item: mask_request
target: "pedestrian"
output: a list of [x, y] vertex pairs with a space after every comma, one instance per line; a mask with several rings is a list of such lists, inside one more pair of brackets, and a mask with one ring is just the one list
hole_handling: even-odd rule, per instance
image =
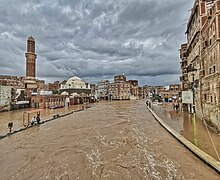
[[36, 118], [35, 116], [34, 116], [31, 121], [31, 124], [32, 126], [36, 124], [37, 123]]
[[177, 111], [179, 107], [179, 103], [177, 101], [176, 105], [176, 109]]
[[147, 101], [146, 100], [146, 105], [149, 106], [149, 102]]
[[40, 124], [40, 113], [38, 111], [37, 115], [37, 119], [36, 117], [37, 124]]
[[176, 110], [176, 105], [177, 104], [173, 103], [173, 108], [175, 112]]

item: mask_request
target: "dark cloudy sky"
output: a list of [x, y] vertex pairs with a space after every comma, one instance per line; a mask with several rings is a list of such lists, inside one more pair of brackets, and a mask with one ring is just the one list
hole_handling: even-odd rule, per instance
[[36, 43], [37, 61], [37, 77], [48, 81], [61, 80], [69, 78], [75, 74], [90, 83], [95, 83], [99, 80], [104, 79], [112, 79], [115, 74], [120, 74], [125, 73], [129, 79], [138, 79], [141, 85], [148, 84], [154, 85], [158, 84], [167, 85], [171, 83], [179, 82], [180, 68], [180, 62], [178, 49], [185, 40], [186, 20], [189, 16], [189, 10], [195, 0], [0, 0], [0, 74], [7, 75], [25, 75], [25, 61], [26, 41], [28, 36], [32, 35], [35, 39]]

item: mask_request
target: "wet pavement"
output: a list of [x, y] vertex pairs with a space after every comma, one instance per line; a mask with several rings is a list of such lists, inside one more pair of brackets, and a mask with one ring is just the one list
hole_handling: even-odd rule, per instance
[[0, 140], [0, 160], [1, 164], [0, 173], [0, 179], [80, 179], [86, 180], [94, 179], [123, 179], [127, 180], [146, 179], [213, 179], [211, 180], [219, 179], [219, 175], [198, 159], [163, 128], [158, 123], [147, 109], [144, 101], [120, 101], [115, 102], [101, 102], [93, 105], [93, 107], [50, 122], [42, 125], [33, 127], [15, 135]]
[[[174, 111], [171, 103], [166, 103], [162, 105], [154, 105], [153, 108], [154, 112], [167, 124], [182, 135], [191, 142], [193, 143], [194, 141], [194, 133], [193, 118], [193, 114], [190, 114], [186, 112], [178, 111]], [[197, 117], [196, 119], [196, 123], [197, 137], [196, 135], [197, 140], [197, 144], [199, 148], [217, 160], [219, 160], [214, 149], [207, 131], [204, 123]], [[220, 135], [219, 135], [211, 129], [209, 129], [212, 138], [215, 144], [215, 145], [219, 155], [220, 153]]]

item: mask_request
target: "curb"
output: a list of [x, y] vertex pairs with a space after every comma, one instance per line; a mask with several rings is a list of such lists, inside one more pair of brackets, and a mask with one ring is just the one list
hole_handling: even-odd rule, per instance
[[170, 127], [158, 116], [157, 115], [151, 108], [147, 107], [148, 109], [157, 121], [172, 135], [180, 142], [192, 152], [198, 157], [205, 163], [213, 169], [219, 174], [220, 174], [220, 162], [215, 159], [197, 147], [181, 135], [175, 131], [175, 130]]

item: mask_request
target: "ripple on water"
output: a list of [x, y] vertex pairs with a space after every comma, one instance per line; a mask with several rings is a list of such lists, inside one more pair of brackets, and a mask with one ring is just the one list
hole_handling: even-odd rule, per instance
[[91, 172], [92, 170], [92, 175], [95, 176], [100, 176], [100, 172], [101, 166], [103, 166], [105, 164], [102, 159], [101, 154], [98, 149], [93, 149], [95, 150], [90, 150], [92, 151], [86, 154], [86, 155], [89, 161], [90, 167]]
[[[210, 170], [198, 161], [175, 140], [168, 136], [166, 131], [158, 125], [143, 105], [140, 100], [132, 102], [116, 102], [109, 104], [106, 102], [96, 105], [93, 109], [62, 118], [58, 121], [42, 125], [39, 129], [35, 127], [17, 134], [19, 135], [1, 141], [0, 155], [1, 168], [0, 175], [4, 179], [88, 179], [156, 179], [191, 179], [195, 177], [201, 179], [208, 176], [213, 177]], [[175, 148], [169, 149], [165, 149], [171, 146]], [[192, 167], [187, 166], [192, 163]], [[191, 172], [195, 173], [194, 177]]]

